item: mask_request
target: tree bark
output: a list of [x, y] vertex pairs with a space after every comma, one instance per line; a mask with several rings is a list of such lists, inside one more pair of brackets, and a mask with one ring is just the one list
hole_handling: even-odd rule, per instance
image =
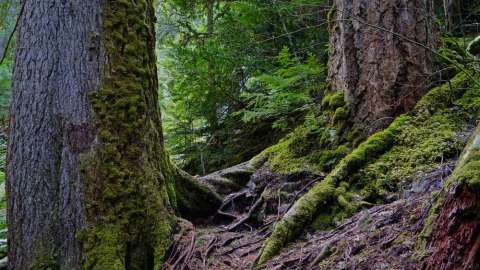
[[112, 0], [51, 0], [23, 0], [24, 10], [19, 22], [13, 80], [7, 174], [9, 242], [9, 268], [17, 270], [30, 269], [116, 269], [143, 270], [160, 269], [164, 254], [169, 245], [174, 208], [191, 213], [193, 208], [201, 206], [214, 212], [221, 202], [220, 197], [174, 167], [170, 162], [164, 148], [157, 88], [153, 0], [126, 1]]
[[418, 42], [430, 48], [436, 42], [431, 22], [432, 8], [429, 1], [415, 0], [335, 0], [336, 12], [332, 18], [331, 37], [330, 41], [331, 53], [329, 61], [329, 77], [333, 91], [342, 91], [349, 106], [351, 119], [353, 123], [363, 128], [369, 133], [385, 127], [395, 116], [412, 109], [416, 102], [425, 92], [424, 84], [430, 72], [430, 52], [410, 41]]
[[443, 0], [445, 18], [446, 22], [446, 26], [448, 31], [453, 32], [457, 26], [461, 23], [462, 15], [462, 10], [461, 6], [462, 4], [460, 0]]
[[478, 269], [480, 262], [480, 221], [479, 217], [480, 209], [480, 179], [478, 170], [480, 167], [480, 125], [478, 125], [465, 149], [457, 162], [456, 168], [448, 180], [448, 183], [440, 194], [438, 203], [438, 213], [431, 213], [433, 222], [426, 225], [430, 227], [431, 234], [426, 248], [430, 251], [430, 255], [424, 262], [422, 269], [450, 270], [461, 269]]
[[80, 269], [82, 258], [81, 245], [74, 235], [86, 225], [84, 188], [79, 169], [79, 156], [93, 147], [95, 137], [92, 122], [92, 114], [87, 96], [88, 92], [96, 90], [101, 86], [101, 66], [105, 59], [99, 45], [91, 39], [92, 33], [101, 33], [101, 0], [83, 1], [59, 1], [23, 0], [24, 10], [17, 29], [17, 45], [14, 64], [10, 127], [7, 163], [7, 180], [9, 239], [9, 269], [31, 269], [35, 266], [55, 264], [62, 269]]

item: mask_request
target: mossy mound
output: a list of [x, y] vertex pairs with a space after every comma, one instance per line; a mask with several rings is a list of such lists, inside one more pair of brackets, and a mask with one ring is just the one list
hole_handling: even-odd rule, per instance
[[313, 174], [321, 174], [330, 172], [336, 164], [352, 150], [353, 146], [357, 144], [363, 138], [359, 130], [352, 130], [346, 127], [346, 123], [348, 119], [348, 110], [342, 93], [330, 91], [326, 93], [321, 102], [321, 107], [316, 111], [312, 111], [306, 116], [303, 124], [298, 127], [278, 143], [266, 149], [252, 160], [252, 164], [265, 163], [275, 172], [282, 174], [293, 174], [301, 172], [307, 172]]

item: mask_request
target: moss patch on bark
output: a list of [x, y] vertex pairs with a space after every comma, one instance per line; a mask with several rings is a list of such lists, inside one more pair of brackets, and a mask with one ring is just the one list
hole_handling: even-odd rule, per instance
[[158, 84], [156, 70], [154, 20], [153, 0], [130, 1], [126, 0], [110, 0], [105, 2], [103, 38], [106, 60], [101, 88], [90, 93], [89, 98], [94, 115], [94, 128], [96, 132], [96, 143], [93, 149], [82, 157], [81, 167], [85, 182], [87, 226], [85, 231], [79, 233], [79, 238], [84, 241], [85, 258], [84, 269], [159, 269], [170, 242], [171, 227], [173, 222], [172, 209], [176, 207], [175, 191], [173, 177], [174, 171], [163, 148], [161, 120], [157, 94]]

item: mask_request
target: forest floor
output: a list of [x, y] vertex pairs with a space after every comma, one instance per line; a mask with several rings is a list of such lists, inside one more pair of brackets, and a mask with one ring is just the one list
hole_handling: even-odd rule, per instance
[[[417, 180], [413, 182], [401, 192], [392, 195], [388, 203], [381, 205], [376, 205], [364, 210], [345, 220], [330, 230], [318, 231], [310, 228], [293, 243], [284, 249], [282, 253], [259, 269], [420, 269], [422, 258], [427, 253], [417, 246], [434, 197], [442, 187], [442, 183], [452, 171], [455, 163], [451, 161], [440, 165], [434, 171], [419, 174]], [[193, 270], [206, 269], [251, 269], [260, 250], [263, 240], [270, 235], [273, 225], [292, 205], [294, 201], [304, 193], [317, 181], [321, 181], [322, 177], [307, 175], [281, 176], [273, 173], [264, 167], [254, 173], [244, 188], [225, 197], [224, 204], [216, 216], [206, 221], [201, 221], [194, 225], [187, 221], [180, 222], [164, 269], [189, 269]], [[229, 175], [235, 175], [231, 171], [245, 171], [245, 163], [235, 167], [200, 178], [206, 181]]]

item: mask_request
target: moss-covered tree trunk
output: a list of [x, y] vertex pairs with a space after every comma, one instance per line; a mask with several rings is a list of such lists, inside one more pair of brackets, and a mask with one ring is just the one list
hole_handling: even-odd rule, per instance
[[469, 143], [462, 154], [452, 175], [447, 182], [444, 189], [440, 194], [437, 204], [438, 213], [431, 213], [433, 222], [426, 225], [426, 230], [431, 231], [426, 248], [430, 253], [424, 263], [423, 269], [453, 270], [458, 269], [478, 269], [480, 265], [480, 124], [471, 138]]
[[415, 0], [400, 1], [396, 0], [335, 0], [335, 13], [331, 15], [331, 30], [330, 44], [331, 52], [329, 60], [329, 76], [331, 84], [333, 90], [343, 92], [349, 107], [352, 122], [369, 133], [385, 127], [399, 114], [411, 110], [418, 100], [426, 91], [425, 83], [430, 72], [430, 52], [414, 43], [419, 43], [431, 48], [435, 41], [432, 19], [432, 10], [431, 1]]
[[[72, 0], [24, 0], [24, 10], [19, 22], [13, 82], [7, 176], [9, 240], [9, 267], [16, 270], [31, 269], [143, 269], [159, 269], [169, 241], [173, 212], [177, 205], [173, 177], [181, 174], [171, 165], [164, 151], [157, 88], [153, 0]], [[189, 192], [200, 190], [187, 176], [181, 182]], [[204, 198], [216, 205], [220, 199], [206, 194]], [[188, 198], [179, 198], [184, 208], [188, 208]]]

